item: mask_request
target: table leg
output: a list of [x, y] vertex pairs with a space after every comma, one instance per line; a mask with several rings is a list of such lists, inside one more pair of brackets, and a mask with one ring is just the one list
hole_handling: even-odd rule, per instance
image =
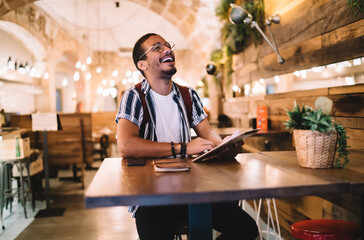
[[49, 172], [48, 151], [47, 135], [47, 131], [45, 129], [43, 132], [43, 147], [44, 157], [43, 155], [44, 161], [44, 167], [45, 185], [46, 205], [46, 209], [41, 210], [37, 213], [35, 217], [48, 217], [63, 216], [65, 209], [63, 208], [56, 209], [52, 209], [50, 205], [50, 193]]
[[48, 153], [47, 132], [48, 131], [44, 130], [43, 135], [43, 142], [44, 166], [45, 184], [46, 202], [46, 209], [49, 209], [50, 207], [50, 196], [49, 177]]
[[189, 239], [192, 240], [203, 240], [212, 239], [212, 220], [211, 203], [200, 203], [196, 204], [189, 204]]

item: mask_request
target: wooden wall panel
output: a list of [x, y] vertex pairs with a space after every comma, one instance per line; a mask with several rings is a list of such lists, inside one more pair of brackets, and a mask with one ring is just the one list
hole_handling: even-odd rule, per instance
[[[271, 130], [277, 130], [286, 131], [283, 121], [288, 119], [286, 109], [292, 110], [295, 101], [301, 106], [303, 104], [314, 107], [314, 102], [318, 96], [325, 96], [333, 100], [333, 109], [331, 113], [335, 122], [342, 123], [347, 132], [348, 137], [348, 145], [353, 149], [360, 148], [364, 148], [364, 83], [360, 85], [337, 87], [301, 91], [297, 91], [270, 95], [266, 95], [263, 100], [259, 98], [259, 104], [265, 104], [268, 108], [268, 116], [270, 123]], [[282, 236], [287, 240], [294, 239], [290, 235], [290, 226], [295, 222], [308, 219], [320, 218], [349, 220], [358, 223], [360, 222], [360, 196], [353, 194], [340, 194], [336, 195], [310, 196], [292, 198], [278, 199], [276, 200]], [[270, 138], [260, 137], [248, 138], [245, 142], [249, 147], [244, 150], [252, 149], [256, 151], [264, 151], [265, 140], [269, 140], [272, 146], [271, 150], [294, 150], [292, 143], [292, 136], [285, 132], [286, 135]], [[227, 102], [231, 111], [237, 107], [230, 106], [242, 102], [252, 101], [248, 104], [249, 108], [241, 117], [252, 116], [256, 109], [258, 102], [257, 98], [246, 97]], [[262, 219], [266, 219], [267, 206], [264, 206], [261, 214]]]
[[[272, 24], [271, 28], [281, 55], [287, 60], [283, 65], [278, 64], [277, 57], [271, 48], [265, 41], [257, 47], [250, 45], [244, 51], [234, 58], [234, 70], [237, 77], [238, 85], [263, 78], [267, 78], [308, 68], [325, 65], [364, 56], [364, 17], [362, 16], [355, 18], [351, 12], [346, 0], [295, 0], [285, 4], [277, 3], [281, 1], [273, 0], [265, 0], [266, 12], [267, 15], [277, 13], [281, 14], [281, 24]], [[253, 68], [245, 68], [252, 64], [258, 67]]]

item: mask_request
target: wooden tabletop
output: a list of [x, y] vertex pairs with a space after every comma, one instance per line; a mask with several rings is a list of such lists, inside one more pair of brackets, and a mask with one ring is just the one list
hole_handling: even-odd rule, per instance
[[307, 169], [298, 166], [295, 152], [267, 152], [239, 154], [235, 160], [203, 163], [194, 163], [190, 159], [186, 160], [191, 167], [190, 172], [160, 173], [154, 173], [151, 159], [147, 159], [145, 167], [128, 167], [121, 158], [111, 158], [105, 159], [90, 185], [85, 194], [85, 204], [87, 208], [112, 206], [143, 205], [161, 205], [191, 203], [223, 201], [272, 197], [278, 198], [329, 193], [343, 193], [353, 191], [363, 193], [364, 187], [364, 150], [352, 150], [351, 161], [345, 169]]
[[290, 168], [299, 168], [301, 173], [304, 174], [315, 176], [332, 181], [346, 182], [350, 183], [350, 191], [354, 193], [364, 194], [364, 149], [350, 149], [349, 161], [348, 165], [342, 169], [328, 168], [330, 169], [318, 169], [302, 168], [297, 166], [297, 161], [295, 156], [295, 152], [290, 151], [282, 152], [263, 152], [261, 153], [274, 159], [278, 159], [284, 162], [284, 165]]

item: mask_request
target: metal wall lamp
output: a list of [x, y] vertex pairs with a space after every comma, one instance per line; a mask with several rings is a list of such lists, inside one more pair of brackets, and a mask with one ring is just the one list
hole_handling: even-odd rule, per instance
[[229, 19], [231, 23], [236, 24], [247, 24], [251, 26], [252, 28], [256, 28], [268, 43], [277, 55], [278, 57], [278, 63], [282, 65], [285, 61], [285, 60], [279, 53], [272, 33], [270, 29], [270, 26], [272, 22], [277, 24], [281, 21], [279, 15], [277, 15], [271, 16], [266, 19], [266, 26], [268, 27], [268, 31], [272, 39], [273, 43], [270, 42], [270, 41], [264, 33], [259, 26], [256, 21], [253, 21], [253, 18], [251, 14], [247, 11], [241, 7], [235, 4], [230, 4], [231, 7], [229, 15]]

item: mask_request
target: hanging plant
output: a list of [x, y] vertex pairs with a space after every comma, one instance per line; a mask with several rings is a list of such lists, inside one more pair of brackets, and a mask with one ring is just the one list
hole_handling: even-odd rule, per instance
[[222, 50], [218, 49], [215, 49], [211, 54], [210, 60], [211, 60], [216, 67], [216, 71], [214, 75], [213, 74], [213, 79], [221, 94], [223, 94], [223, 88], [221, 80], [221, 76], [220, 74], [219, 67], [222, 63], [224, 57], [223, 54]]
[[349, 6], [354, 16], [354, 17], [358, 17], [359, 15], [363, 15], [364, 17], [364, 1], [362, 0], [348, 0], [347, 3]]
[[[229, 16], [230, 4], [233, 3], [240, 5], [240, 0], [220, 0], [220, 1], [215, 10], [215, 14], [220, 20], [223, 24], [223, 27], [220, 29], [221, 37], [223, 45], [221, 53], [222, 53], [222, 57], [216, 65], [219, 66], [220, 64], [224, 64], [224, 71], [225, 87], [229, 88], [232, 82], [232, 75], [233, 71], [232, 64], [232, 58], [233, 54], [239, 53], [245, 49], [250, 42], [254, 42], [255, 46], [262, 41], [262, 37], [257, 30], [251, 28], [250, 25], [242, 24], [237, 25], [233, 24], [229, 21]], [[264, 14], [264, 0], [252, 0], [240, 6], [242, 6], [245, 9], [252, 14], [253, 18], [260, 26], [264, 26], [265, 17]], [[219, 83], [223, 93], [223, 87], [221, 82], [219, 78], [215, 78]]]
[[[262, 41], [262, 38], [258, 31], [250, 27], [250, 25], [242, 24], [237, 25], [233, 24], [229, 21], [229, 15], [230, 3], [235, 3], [238, 1], [230, 0], [221, 0], [215, 10], [216, 15], [224, 25], [223, 26], [220, 31], [222, 40], [224, 45], [228, 45], [233, 53], [234, 54], [238, 53], [242, 51], [246, 48], [250, 41], [246, 41], [252, 38], [252, 39], [256, 46]], [[252, 14], [253, 18], [260, 26], [264, 26], [264, 0], [253, 0], [242, 5], [242, 7]]]
[[199, 89], [202, 89], [203, 97], [207, 97], [208, 99], [209, 95], [208, 83], [206, 77], [206, 76], [202, 78], [201, 81], [204, 84], [201, 86], [197, 86], [196, 88], [197, 92]]
[[218, 18], [219, 16], [220, 21], [223, 21], [228, 19], [228, 16], [230, 7], [230, 3], [234, 3], [237, 1], [233, 0], [220, 0], [220, 1], [217, 6], [215, 10], [215, 14]]
[[224, 46], [223, 47], [223, 60], [225, 67], [225, 77], [226, 79], [225, 86], [229, 87], [231, 85], [232, 81], [232, 75], [233, 71], [232, 64], [232, 60], [233, 52], [231, 48], [227, 45], [226, 45]]

